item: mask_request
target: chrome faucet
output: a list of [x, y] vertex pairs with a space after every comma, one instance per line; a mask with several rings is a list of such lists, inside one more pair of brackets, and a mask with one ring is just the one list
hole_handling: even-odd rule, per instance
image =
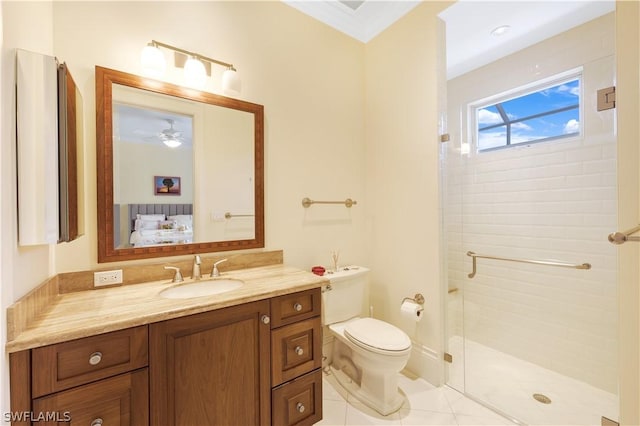
[[201, 266], [201, 259], [199, 255], [195, 255], [193, 264], [192, 273], [192, 278], [195, 280], [199, 280], [202, 278], [201, 269], [200, 264]]
[[223, 259], [219, 261], [214, 263], [212, 271], [210, 276], [212, 277], [210, 278], [219, 277], [220, 275], [220, 273], [217, 267], [217, 265], [228, 260], [229, 259]]

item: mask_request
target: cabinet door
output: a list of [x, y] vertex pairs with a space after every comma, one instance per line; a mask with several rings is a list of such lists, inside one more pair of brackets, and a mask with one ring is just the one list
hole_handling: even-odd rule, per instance
[[322, 420], [322, 373], [320, 368], [314, 371], [284, 384], [278, 387], [274, 388], [272, 397], [273, 413], [273, 423], [278, 426], [301, 426], [312, 425]]
[[322, 351], [321, 320], [319, 316], [307, 320], [292, 324], [273, 330], [271, 335], [272, 347], [272, 385], [275, 386], [318, 368], [322, 366]]
[[159, 426], [186, 425], [270, 425], [270, 326], [262, 321], [262, 315], [269, 315], [269, 302], [265, 300], [212, 311], [157, 323], [150, 326], [150, 372], [151, 424]]
[[148, 372], [146, 368], [64, 391], [33, 400], [33, 418], [34, 424], [43, 425], [57, 425], [61, 424], [89, 426], [107, 425], [126, 426], [144, 426], [149, 424], [148, 401]]

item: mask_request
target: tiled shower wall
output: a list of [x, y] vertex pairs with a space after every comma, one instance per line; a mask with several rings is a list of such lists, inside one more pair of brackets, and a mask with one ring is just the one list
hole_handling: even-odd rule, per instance
[[[608, 15], [451, 81], [448, 86], [450, 142], [445, 154], [445, 217], [449, 287], [462, 290], [450, 295], [449, 329], [455, 334], [615, 393], [617, 384], [617, 317], [616, 250], [607, 240], [607, 234], [616, 229], [616, 146], [613, 111], [597, 112], [595, 107], [596, 89], [613, 85], [613, 15]], [[477, 154], [467, 129], [467, 103], [579, 66], [583, 66], [583, 138], [552, 141]], [[477, 276], [470, 280], [471, 260], [466, 251], [493, 256], [527, 259], [553, 259], [570, 263], [591, 263], [592, 270], [580, 270], [479, 259]], [[471, 142], [471, 154], [460, 154], [460, 141]], [[464, 291], [464, 309], [460, 302]]]

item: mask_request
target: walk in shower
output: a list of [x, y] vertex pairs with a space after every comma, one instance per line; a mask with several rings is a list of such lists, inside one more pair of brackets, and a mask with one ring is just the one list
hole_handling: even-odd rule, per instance
[[[449, 386], [521, 423], [541, 425], [600, 425], [603, 418], [618, 420], [617, 375], [617, 321], [618, 317], [616, 248], [607, 241], [607, 234], [617, 226], [617, 203], [615, 109], [599, 108], [597, 91], [614, 85], [614, 13], [609, 13], [486, 65], [450, 79], [447, 85], [447, 124], [450, 140], [441, 146], [443, 215], [448, 311], [446, 341], [446, 381]], [[548, 106], [523, 118], [524, 105], [535, 97], [547, 99]], [[542, 126], [556, 129], [543, 135]]]

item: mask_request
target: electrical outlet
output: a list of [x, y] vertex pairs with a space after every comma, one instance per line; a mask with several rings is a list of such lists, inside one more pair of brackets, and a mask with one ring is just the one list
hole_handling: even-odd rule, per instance
[[224, 222], [225, 220], [225, 218], [224, 213], [217, 211], [213, 211], [215, 212], [211, 212], [210, 217], [211, 221], [214, 222]]
[[122, 270], [112, 270], [110, 271], [103, 271], [94, 273], [94, 286], [96, 287], [117, 284], [123, 283], [123, 277]]

